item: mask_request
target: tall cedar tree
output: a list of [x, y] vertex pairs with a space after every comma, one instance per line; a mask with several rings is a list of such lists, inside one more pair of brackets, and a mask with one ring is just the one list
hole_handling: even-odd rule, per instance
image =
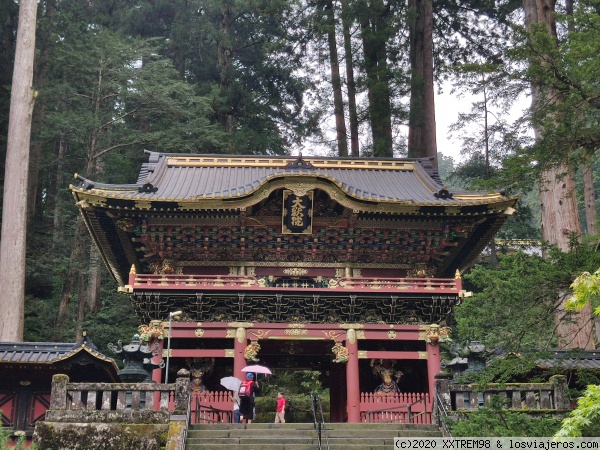
[[[540, 198], [542, 225], [542, 239], [565, 251], [569, 251], [572, 237], [582, 235], [576, 197], [573, 166], [567, 161], [555, 167], [542, 171], [540, 182]], [[559, 335], [563, 338], [562, 346], [569, 348], [594, 348], [593, 331], [593, 322], [591, 318], [591, 308], [583, 311], [570, 318], [563, 308], [568, 296], [562, 292], [563, 304], [556, 317]], [[548, 39], [558, 46], [555, 17], [555, 4], [553, 0], [536, 1], [532, 0], [524, 0], [525, 24], [535, 39]], [[532, 83], [532, 110], [540, 109], [542, 105], [561, 102], [553, 86], [544, 86], [538, 83]], [[545, 127], [535, 126], [534, 131], [537, 139], [541, 139], [549, 125]], [[532, 57], [532, 64], [544, 66], [543, 55]]]
[[368, 115], [371, 128], [373, 147], [373, 155], [377, 157], [393, 157], [392, 114], [390, 91], [390, 80], [391, 76], [388, 64], [388, 42], [390, 38], [391, 28], [388, 19], [390, 15], [389, 4], [381, 0], [361, 0], [358, 2], [361, 7], [359, 18], [363, 48], [364, 67], [366, 79], [368, 102]]
[[22, 341], [24, 332], [25, 275], [26, 265], [27, 186], [28, 182], [30, 136], [32, 115], [34, 103], [33, 74], [37, 9], [37, 0], [21, 0], [19, 8], [19, 19], [12, 84], [7, 146], [6, 169], [4, 183], [2, 232], [0, 246], [0, 285], [2, 289], [0, 301], [0, 341]]
[[434, 92], [433, 55], [433, 11], [432, 0], [409, 0], [409, 20], [411, 79], [409, 125], [408, 134], [408, 156], [413, 158], [422, 157], [433, 157], [437, 168], [437, 149]]
[[334, 114], [336, 127], [336, 139], [338, 151], [338, 156], [343, 157], [348, 156], [347, 133], [345, 122], [344, 108], [342, 90], [336, 35], [336, 21], [335, 17], [334, 4], [332, 0], [321, 0], [321, 5], [323, 18], [322, 20], [327, 37], [329, 53], [331, 80], [333, 91]]

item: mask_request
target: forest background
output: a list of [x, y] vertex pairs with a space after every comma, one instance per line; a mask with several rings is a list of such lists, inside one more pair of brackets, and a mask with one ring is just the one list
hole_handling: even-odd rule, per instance
[[[600, 4], [594, 0], [567, 3], [463, 0], [111, 0], [39, 0], [33, 84], [35, 90], [27, 184], [27, 232], [24, 264], [25, 290], [24, 341], [76, 341], [86, 332], [104, 354], [110, 341], [130, 339], [139, 324], [129, 304], [103, 266], [81, 220], [68, 187], [74, 173], [104, 183], [132, 183], [146, 158], [143, 149], [163, 152], [280, 155], [312, 154], [371, 157], [436, 157], [443, 180], [452, 189], [502, 190], [523, 196], [517, 210], [481, 260], [464, 278], [476, 296], [456, 309], [455, 338], [458, 344], [479, 340], [491, 349], [520, 353], [560, 347], [594, 347], [599, 340], [590, 307], [576, 314], [564, 310], [570, 284], [577, 275], [600, 267], [596, 219], [600, 90]], [[11, 0], [0, 3], [0, 185], [4, 185], [10, 97], [20, 3]], [[459, 164], [437, 147], [433, 88], [443, 84], [475, 100], [451, 128], [461, 145], [462, 160]], [[509, 110], [527, 94], [533, 107], [509, 122]], [[525, 241], [544, 242], [543, 255], [513, 251]], [[533, 359], [524, 358], [522, 368], [503, 369], [506, 377], [528, 369]], [[2, 277], [20, 268], [1, 266]], [[9, 304], [8, 293], [3, 288], [1, 305]], [[12, 218], [3, 213], [3, 233]]]

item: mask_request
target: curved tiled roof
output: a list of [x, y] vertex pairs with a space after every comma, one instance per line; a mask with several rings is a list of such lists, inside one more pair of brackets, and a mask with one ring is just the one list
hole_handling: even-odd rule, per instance
[[[456, 269], [468, 266], [510, 215], [518, 198], [506, 196], [503, 192], [489, 193], [445, 190], [430, 159], [291, 157], [171, 154], [150, 152], [148, 162], [143, 164], [135, 184], [102, 184], [77, 176], [79, 184], [71, 188], [80, 210], [108, 268], [122, 287], [126, 284], [132, 264], [147, 271], [154, 256], [184, 259], [190, 265], [234, 262], [238, 256], [232, 248], [243, 245], [236, 240], [227, 254], [218, 253], [208, 234], [209, 245], [204, 252], [195, 251], [197, 246], [204, 247], [204, 226], [245, 227], [249, 224], [262, 224], [280, 237], [285, 234], [279, 218], [283, 191], [308, 192], [320, 196], [316, 208], [321, 208], [314, 221], [319, 230], [345, 228], [369, 229], [374, 226], [394, 228], [410, 234], [409, 241], [426, 226], [437, 230], [452, 229], [450, 239], [436, 255], [423, 257], [405, 242], [401, 247], [413, 258], [393, 263], [404, 270], [425, 258], [436, 276], [452, 276]], [[177, 226], [186, 223], [198, 228], [198, 232], [180, 242], [168, 236], [162, 241], [162, 222]], [[251, 263], [270, 251], [270, 243], [244, 241], [244, 261]], [[312, 249], [320, 238], [304, 232], [301, 245]], [[364, 263], [362, 253], [356, 251], [346, 263]], [[309, 262], [328, 266], [336, 263], [335, 257], [326, 263], [312, 255]], [[271, 264], [279, 263], [283, 256], [277, 255], [263, 263]], [[377, 246], [377, 239], [364, 245]], [[150, 243], [159, 238], [158, 248]], [[328, 246], [324, 241], [317, 245]]]
[[114, 360], [100, 353], [92, 346], [86, 344], [41, 342], [2, 342], [0, 345], [0, 364], [8, 364], [12, 363], [25, 364], [42, 364], [53, 365], [69, 359], [81, 354], [101, 362], [109, 368], [109, 372], [116, 374], [119, 369]]
[[75, 190], [86, 191], [119, 199], [154, 201], [192, 201], [202, 199], [234, 199], [249, 196], [271, 180], [296, 177], [320, 179], [336, 186], [353, 199], [381, 203], [402, 203], [416, 205], [432, 205], [455, 206], [507, 200], [503, 195], [472, 192], [454, 192], [452, 198], [438, 196], [442, 187], [436, 172], [431, 169], [431, 159], [425, 159], [309, 158], [234, 156], [194, 155], [150, 153], [149, 162], [143, 165], [136, 184], [122, 185], [99, 184], [78, 176], [81, 183]]

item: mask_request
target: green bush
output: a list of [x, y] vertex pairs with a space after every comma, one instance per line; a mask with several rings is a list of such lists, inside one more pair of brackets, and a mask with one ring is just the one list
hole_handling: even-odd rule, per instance
[[450, 432], [455, 437], [549, 437], [553, 436], [560, 427], [561, 419], [546, 416], [534, 417], [524, 412], [505, 410], [507, 399], [497, 396], [493, 396], [489, 404], [474, 411], [467, 413], [457, 421], [449, 421]]

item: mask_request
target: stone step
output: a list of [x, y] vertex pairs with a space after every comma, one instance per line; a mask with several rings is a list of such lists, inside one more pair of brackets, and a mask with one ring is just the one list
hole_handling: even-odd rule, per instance
[[[283, 424], [265, 423], [239, 424], [218, 423], [213, 424], [195, 424], [190, 426], [190, 430], [207, 430], [224, 429], [228, 430], [237, 429], [269, 429], [314, 429], [314, 423], [287, 423]], [[392, 430], [396, 431], [403, 430], [437, 430], [436, 425], [426, 424], [409, 424], [387, 423], [326, 423], [327, 429], [344, 430], [352, 429], [371, 430]]]
[[269, 444], [270, 445], [282, 445], [287, 443], [300, 444], [312, 444], [316, 442], [316, 437], [310, 436], [289, 438], [288, 436], [275, 436], [271, 437], [246, 437], [222, 438], [217, 440], [209, 438], [188, 438], [187, 441], [188, 446], [200, 446], [213, 443], [236, 445], [251, 445], [260, 446]]
[[[188, 438], [207, 438], [214, 439], [229, 438], [270, 436], [284, 435], [290, 437], [303, 437], [308, 434], [317, 434], [313, 427], [309, 429], [291, 429], [287, 430], [265, 429], [201, 430], [192, 429], [188, 431]], [[343, 430], [326, 428], [327, 436], [335, 438], [358, 438], [363, 437], [367, 438], [386, 437], [441, 437], [441, 433], [437, 430], [371, 430], [353, 429]]]
[[[318, 445], [317, 434], [312, 423], [289, 423], [283, 424], [261, 423], [251, 424], [202, 424], [192, 425], [188, 431], [188, 438], [186, 442], [186, 450], [223, 450], [233, 447], [242, 450], [314, 450]], [[344, 449], [359, 450], [381, 450], [393, 448], [394, 437], [442, 437], [441, 433], [434, 425], [420, 424], [364, 423], [357, 424], [335, 423], [326, 425], [326, 431], [330, 450], [340, 450]], [[322, 444], [325, 449], [326, 443], [325, 435], [322, 435]]]
[[[316, 443], [311, 445], [303, 444], [296, 444], [288, 443], [281, 445], [277, 444], [273, 445], [268, 444], [258, 446], [250, 445], [236, 445], [235, 450], [314, 450], [318, 447]], [[386, 445], [369, 445], [363, 446], [360, 444], [345, 443], [343, 444], [329, 444], [329, 450], [343, 450], [347, 449], [356, 450], [389, 450], [394, 446]], [[225, 444], [214, 443], [201, 446], [202, 447], [187, 446], [185, 450], [227, 450], [231, 449], [231, 444]], [[326, 448], [325, 442], [321, 447]]]

